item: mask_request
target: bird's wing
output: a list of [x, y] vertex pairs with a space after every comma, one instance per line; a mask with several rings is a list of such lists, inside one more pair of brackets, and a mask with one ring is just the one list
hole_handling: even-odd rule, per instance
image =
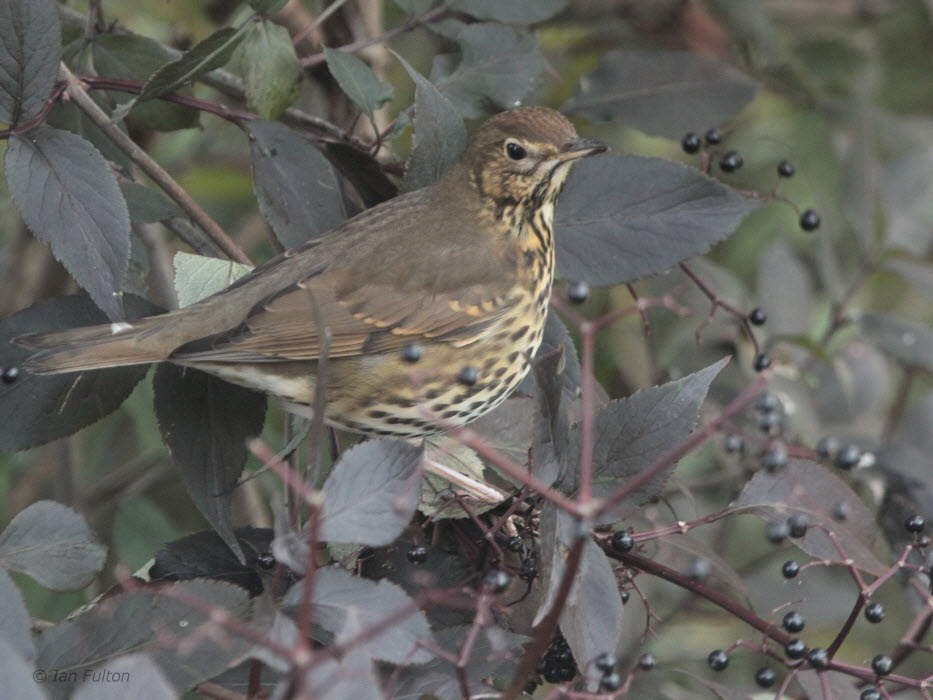
[[328, 357], [345, 357], [370, 352], [392, 351], [407, 344], [438, 340], [467, 344], [497, 322], [517, 300], [504, 283], [482, 283], [440, 293], [415, 293], [376, 283], [342, 290], [338, 276], [324, 272], [293, 285], [253, 309], [242, 324], [228, 332], [184, 346], [172, 355], [176, 359], [219, 362], [316, 360], [321, 356], [321, 331], [324, 326], [330, 335]]

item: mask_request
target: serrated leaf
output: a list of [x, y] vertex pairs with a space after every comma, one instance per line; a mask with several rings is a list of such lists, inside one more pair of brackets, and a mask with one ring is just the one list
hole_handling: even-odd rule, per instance
[[161, 434], [179, 468], [189, 494], [202, 513], [242, 562], [244, 555], [233, 530], [230, 518], [230, 503], [233, 489], [244, 467], [247, 456], [246, 439], [261, 432], [265, 417], [266, 399], [264, 395], [229, 383], [200, 371], [162, 363], [157, 369], [153, 380], [155, 408]]
[[6, 639], [0, 637], [0, 672], [4, 680], [4, 694], [18, 700], [44, 700], [48, 697], [43, 689], [43, 685], [37, 681], [34, 667], [24, 659]]
[[574, 166], [558, 203], [555, 219], [558, 269], [565, 278], [597, 285], [615, 285], [657, 274], [681, 261], [704, 252], [733, 233], [745, 216], [759, 206], [758, 202], [744, 198], [731, 189], [691, 168], [665, 160], [632, 156], [605, 155], [584, 159]]
[[[818, 464], [802, 460], [792, 460], [784, 469], [771, 473], [763, 470], [756, 473], [730, 508], [736, 512], [751, 512], [771, 522], [782, 522], [794, 514], [804, 514], [811, 525], [821, 524], [825, 530], [831, 531], [845, 554], [841, 554], [826, 531], [818, 527], [809, 527], [805, 536], [792, 541], [801, 549], [815, 558], [836, 561], [846, 557], [863, 570], [879, 576], [888, 568], [874, 556], [872, 549], [878, 532], [875, 519], [853, 490], [837, 476]], [[844, 522], [836, 521], [831, 510], [842, 501], [850, 508]]]
[[407, 192], [432, 184], [456, 163], [466, 146], [467, 138], [462, 118], [448, 99], [429, 81], [412, 68], [401, 56], [395, 54], [416, 84], [414, 131], [412, 141], [412, 151], [402, 189]]
[[134, 182], [124, 181], [120, 183], [120, 188], [126, 202], [131, 221], [135, 223], [154, 223], [178, 216], [183, 216], [184, 213], [178, 205], [160, 192], [156, 190]]
[[38, 501], [16, 515], [0, 535], [0, 566], [25, 573], [47, 588], [59, 591], [79, 590], [88, 584], [103, 567], [106, 557], [106, 549], [91, 531], [82, 517], [66, 506], [52, 501]]
[[[45, 685], [56, 697], [71, 697], [75, 686], [83, 677], [86, 670], [107, 665], [116, 657], [132, 652], [146, 652], [176, 692], [180, 693], [232, 666], [252, 644], [247, 638], [216, 623], [205, 609], [218, 609], [235, 618], [245, 619], [251, 607], [246, 592], [237, 586], [209, 581], [187, 581], [163, 587], [147, 588], [109, 597], [82, 614], [41, 632], [37, 641], [37, 668], [57, 670], [56, 677], [47, 681]], [[190, 603], [191, 598], [199, 602], [198, 608]], [[173, 642], [166, 644], [167, 634]]]
[[0, 641], [6, 642], [15, 653], [26, 660], [32, 660], [36, 654], [31, 634], [31, 618], [28, 612], [22, 595], [4, 568], [0, 565]]
[[311, 667], [306, 675], [305, 686], [308, 696], [320, 700], [344, 700], [349, 697], [358, 700], [382, 700], [386, 697], [382, 689], [371, 660], [365, 653], [352, 649], [338, 661], [328, 659]]
[[526, 25], [541, 22], [552, 17], [563, 10], [568, 5], [568, 0], [455, 0], [448, 5], [455, 11], [462, 12], [478, 19], [491, 20], [508, 24]]
[[393, 90], [392, 86], [379, 80], [374, 71], [362, 60], [351, 54], [325, 47], [324, 50], [329, 70], [342, 90], [362, 112], [372, 117], [375, 110], [391, 100], [393, 96]]
[[250, 146], [253, 187], [262, 213], [283, 245], [289, 247], [298, 246], [339, 225], [347, 218], [339, 178], [327, 159], [314, 147], [296, 133], [281, 123], [256, 120], [245, 125], [251, 137]]
[[253, 110], [265, 119], [272, 120], [277, 118], [297, 99], [302, 75], [302, 67], [295, 53], [288, 30], [283, 26], [263, 20], [253, 23], [239, 49], [240, 73], [243, 79], [248, 103]]
[[[97, 36], [90, 43], [95, 69], [101, 75], [144, 83], [162, 67], [173, 61], [174, 55], [163, 44], [141, 35], [108, 33]], [[136, 122], [147, 128], [163, 131], [195, 127], [200, 123], [198, 110], [168, 102], [136, 102], [128, 115]]]
[[[594, 476], [593, 493], [595, 498], [604, 498], [625, 484], [627, 480], [637, 475], [663, 454], [686, 439], [695, 426], [699, 411], [712, 381], [730, 359], [723, 359], [699, 371], [667, 384], [642, 390], [623, 399], [612, 401], [597, 412], [594, 420], [593, 472]], [[601, 523], [617, 521], [625, 518], [638, 506], [648, 501], [660, 492], [676, 465], [671, 463], [641, 488], [632, 493], [599, 519]], [[579, 431], [572, 435], [579, 445]], [[569, 448], [572, 455], [577, 452], [573, 445]]]
[[779, 238], [762, 254], [758, 267], [758, 297], [761, 301], [761, 308], [767, 313], [769, 334], [777, 335], [806, 335], [810, 327], [810, 314], [813, 302], [812, 283], [808, 271], [793, 252], [785, 239]]
[[475, 118], [482, 115], [487, 100], [500, 109], [515, 107], [531, 92], [545, 67], [545, 61], [533, 36], [525, 32], [499, 24], [481, 23], [462, 26], [456, 38], [461, 48], [462, 58], [454, 70], [443, 78], [435, 80], [438, 87], [465, 118]]
[[3, 37], [0, 43], [0, 122], [11, 125], [19, 123], [33, 116], [41, 110], [50, 93], [57, 78], [61, 53], [60, 32], [57, 4], [49, 0], [0, 0], [0, 25], [3, 29]]
[[893, 316], [877, 314], [863, 314], [858, 317], [858, 323], [864, 337], [885, 354], [906, 366], [923, 368], [933, 371], [933, 331], [927, 326]]
[[390, 544], [408, 525], [417, 506], [420, 494], [420, 485], [415, 477], [423, 459], [423, 450], [403, 441], [387, 439], [375, 439], [358, 444], [342, 455], [324, 485], [322, 494], [324, 506], [321, 518], [321, 540], [379, 546]]
[[173, 264], [175, 271], [174, 286], [179, 306], [182, 308], [223, 290], [235, 281], [252, 270], [251, 266], [231, 261], [191, 254], [180, 251], [174, 255]]
[[[107, 137], [74, 102], [60, 103], [54, 106], [46, 121], [47, 125], [74, 133], [92, 143], [100, 152], [106, 160], [126, 170], [131, 170], [131, 160]], [[103, 107], [106, 96], [96, 91], [89, 93], [92, 99]], [[126, 133], [126, 124], [121, 124], [117, 126]]]
[[121, 292], [127, 271], [130, 243], [129, 214], [115, 177], [99, 152], [88, 142], [73, 133], [43, 126], [23, 135], [12, 136], [5, 158], [7, 182], [15, 204], [27, 225], [36, 236], [50, 245], [53, 253], [111, 320], [123, 319]]
[[[148, 654], [131, 653], [106, 661], [104, 665], [90, 671], [88, 676], [81, 676], [85, 680], [72, 697], [76, 700], [123, 700], [128, 697], [141, 698], [145, 700], [173, 700], [178, 697], [178, 692], [171, 684], [164, 673]], [[107, 682], [107, 678], [117, 678], [120, 682]], [[94, 678], [104, 679], [95, 683]]]
[[[33, 375], [22, 371], [14, 383], [0, 383], [0, 423], [5, 427], [0, 433], [0, 450], [21, 450], [69, 435], [109, 414], [121, 405], [148, 370], [148, 366], [140, 365], [86, 372], [52, 375]], [[29, 333], [105, 323], [108, 318], [85, 296], [65, 296], [42, 301], [0, 322], [0, 367], [17, 367], [21, 365], [32, 352], [10, 342], [16, 337]], [[158, 310], [143, 299], [128, 295], [125, 300], [130, 319], [153, 314]]]
[[[335, 636], [343, 629], [348, 615], [355, 615], [371, 627], [403, 610], [411, 610], [410, 614], [363, 641], [357, 647], [372, 658], [391, 663], [424, 663], [431, 659], [431, 654], [419, 647], [419, 642], [432, 642], [431, 631], [424, 613], [415, 606], [403, 590], [396, 585], [384, 580], [375, 582], [352, 575], [340, 569], [322, 568], [316, 571], [312, 600], [314, 621]], [[285, 595], [283, 606], [297, 606], [301, 599], [302, 582], [298, 582]]]
[[563, 107], [561, 111], [578, 111], [593, 120], [619, 121], [650, 134], [679, 139], [688, 131], [702, 131], [727, 122], [751, 100], [757, 89], [757, 83], [730, 65], [704, 58], [694, 53], [671, 51], [609, 51], [601, 57], [597, 69], [582, 78], [577, 94]]
[[238, 28], [222, 28], [196, 44], [179, 58], [158, 70], [146, 84], [136, 101], [141, 102], [159, 97], [194, 81], [206, 73], [227, 63], [244, 37], [250, 23], [246, 22]]

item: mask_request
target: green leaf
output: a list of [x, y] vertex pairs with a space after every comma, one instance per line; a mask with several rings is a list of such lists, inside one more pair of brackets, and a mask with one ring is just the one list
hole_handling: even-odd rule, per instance
[[36, 654], [31, 634], [31, 619], [21, 592], [4, 568], [0, 566], [0, 639], [7, 643], [21, 656], [25, 659], [32, 660]]
[[0, 44], [0, 122], [13, 125], [22, 122], [40, 111], [49, 95], [57, 78], [61, 53], [60, 33], [57, 4], [49, 0], [0, 0], [0, 25], [3, 29]]
[[425, 13], [431, 7], [436, 4], [437, 0], [394, 0], [395, 4], [403, 10], [414, 16], [417, 16]]
[[325, 47], [324, 51], [329, 69], [343, 91], [357, 106], [364, 113], [372, 117], [375, 110], [393, 98], [393, 90], [392, 86], [381, 81], [366, 63], [354, 55]]
[[238, 51], [240, 73], [243, 77], [248, 102], [252, 109], [265, 119], [274, 120], [298, 97], [302, 73], [301, 65], [295, 53], [288, 31], [282, 26], [263, 20], [251, 23], [251, 27]]
[[909, 367], [923, 368], [933, 372], [933, 332], [928, 325], [922, 325], [915, 322], [889, 315], [873, 314], [859, 315], [858, 322], [863, 335], [880, 350], [893, 359]]
[[401, 56], [395, 54], [416, 84], [414, 131], [412, 142], [412, 151], [403, 185], [403, 191], [411, 191], [432, 184], [445, 172], [456, 163], [465, 148], [467, 140], [465, 127], [462, 118], [448, 99], [442, 95], [434, 85], [411, 67]]
[[251, 266], [230, 261], [191, 254], [180, 251], [174, 255], [173, 263], [175, 270], [174, 285], [179, 307], [185, 307], [224, 289], [251, 270]]
[[236, 29], [224, 28], [215, 32], [184, 53], [181, 57], [158, 70], [146, 84], [142, 92], [137, 98], [137, 102], [142, 102], [162, 96], [194, 81], [206, 73], [222, 66], [227, 63], [242, 40], [250, 26], [249, 22]]
[[[160, 68], [173, 61], [173, 54], [160, 43], [147, 37], [131, 34], [104, 34], [94, 38], [91, 44], [94, 67], [100, 75], [146, 83]], [[194, 127], [199, 124], [199, 113], [194, 109], [168, 102], [141, 102], [136, 101], [129, 114], [133, 121], [153, 130], [166, 131]]]
[[89, 584], [104, 565], [106, 558], [106, 548], [98, 540], [82, 517], [66, 506], [52, 501], [37, 501], [16, 515], [0, 535], [0, 566], [25, 573], [47, 588], [58, 591], [79, 590]]
[[15, 204], [30, 230], [39, 238], [49, 244], [55, 256], [112, 320], [123, 319], [121, 291], [127, 272], [130, 243], [130, 222], [127, 207], [114, 176], [103, 157], [91, 144], [73, 133], [43, 126], [21, 135], [11, 137], [5, 160], [8, 185]]
[[464, 117], [473, 119], [482, 115], [486, 99], [499, 109], [515, 107], [531, 92], [545, 67], [545, 61], [533, 36], [529, 33], [499, 24], [489, 23], [463, 25], [455, 38], [461, 46], [462, 59], [453, 71], [444, 77], [439, 77], [446, 71], [442, 63], [435, 62], [432, 78], [444, 95], [450, 99]]
[[507, 24], [527, 25], [540, 22], [552, 17], [566, 8], [569, 0], [455, 0], [449, 3], [451, 9], [484, 20], [490, 20]]
[[562, 111], [579, 111], [592, 120], [620, 121], [646, 133], [679, 139], [689, 130], [701, 130], [720, 125], [732, 118], [755, 95], [757, 84], [741, 72], [726, 64], [709, 60], [692, 53], [668, 51], [609, 51], [601, 57], [597, 69], [582, 78], [577, 94], [564, 106]]
[[150, 223], [162, 221], [177, 216], [184, 216], [184, 213], [176, 203], [168, 198], [159, 191], [131, 181], [121, 181], [120, 188], [126, 201], [131, 221], [135, 223]]
[[248, 0], [249, 5], [258, 13], [264, 15], [271, 15], [281, 10], [287, 4], [288, 0]]
[[330, 163], [319, 150], [293, 130], [280, 123], [255, 120], [245, 125], [251, 137], [250, 149], [253, 186], [261, 212], [282, 244], [289, 248], [300, 245], [341, 224], [347, 218], [340, 179]]
[[595, 285], [613, 285], [632, 281], [660, 273], [682, 260], [704, 252], [716, 243], [732, 234], [747, 214], [759, 206], [759, 202], [741, 196], [730, 188], [692, 168], [665, 160], [632, 156], [605, 155], [585, 159], [574, 165], [558, 203], [555, 219], [558, 269], [565, 278]]

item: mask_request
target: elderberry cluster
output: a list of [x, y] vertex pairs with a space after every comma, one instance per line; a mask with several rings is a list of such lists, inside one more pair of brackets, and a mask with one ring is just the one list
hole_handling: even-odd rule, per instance
[[531, 694], [544, 681], [554, 684], [571, 681], [576, 677], [578, 670], [569, 647], [563, 635], [558, 634], [542, 659], [538, 662], [535, 675], [528, 680], [525, 687], [525, 692]]

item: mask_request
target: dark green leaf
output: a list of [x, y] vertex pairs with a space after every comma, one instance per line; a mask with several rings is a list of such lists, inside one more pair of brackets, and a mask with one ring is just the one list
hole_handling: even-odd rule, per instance
[[535, 435], [532, 451], [532, 473], [547, 484], [552, 484], [562, 478], [567, 465], [567, 458], [569, 421], [566, 406], [562, 406], [564, 358], [563, 350], [559, 348], [546, 355], [539, 354], [532, 369], [535, 380], [535, 405], [536, 409], [534, 417]]
[[42, 126], [25, 135], [12, 137], [5, 158], [7, 181], [13, 200], [25, 222], [36, 236], [50, 245], [53, 253], [111, 320], [123, 319], [121, 291], [126, 277], [130, 244], [129, 214], [115, 177], [98, 151], [88, 142], [72, 133]]
[[[59, 102], [52, 110], [46, 122], [48, 126], [72, 132], [90, 142], [98, 149], [105, 159], [121, 168], [127, 170], [131, 169], [131, 160], [113, 142], [110, 138], [103, 133], [77, 105], [72, 102], [64, 103]], [[105, 102], [102, 98], [107, 97], [102, 93], [96, 91], [88, 94], [103, 108]], [[126, 132], [126, 124], [117, 125], [122, 131]]]
[[262, 213], [283, 245], [287, 247], [297, 246], [339, 225], [346, 217], [339, 179], [330, 163], [317, 149], [296, 133], [281, 123], [256, 120], [246, 125], [251, 137], [250, 145], [253, 186]]
[[[710, 366], [668, 384], [639, 391], [626, 398], [610, 402], [596, 413], [594, 427], [593, 470], [594, 474], [593, 493], [596, 498], [605, 497], [626, 484], [627, 480], [637, 475], [666, 452], [683, 442], [693, 430], [702, 404], [712, 381], [730, 359], [724, 358]], [[611, 522], [624, 519], [637, 507], [659, 494], [676, 465], [672, 462], [646, 484], [624, 499], [602, 518], [600, 522]], [[574, 434], [579, 445], [579, 433]], [[571, 455], [576, 452], [571, 446]]]
[[279, 11], [287, 4], [288, 0], [248, 0], [249, 4], [256, 12], [267, 16], [275, 13]]
[[180, 470], [189, 494], [203, 514], [242, 562], [244, 556], [233, 530], [230, 519], [230, 503], [233, 490], [247, 458], [246, 439], [261, 432], [265, 417], [266, 399], [264, 395], [229, 383], [197, 370], [163, 364], [158, 367], [154, 377], [155, 407], [161, 434]]
[[455, 0], [449, 4], [452, 9], [482, 20], [490, 20], [507, 24], [514, 24], [523, 25], [537, 23], [550, 18], [563, 10], [568, 5], [568, 0]]
[[16, 515], [0, 535], [0, 565], [29, 575], [46, 588], [59, 591], [78, 590], [86, 586], [103, 567], [106, 557], [106, 549], [93, 534], [82, 517], [66, 506], [52, 501], [37, 501]]
[[[563, 359], [564, 367], [562, 372], [565, 389], [575, 391], [580, 385], [580, 364], [574, 343], [567, 328], [556, 313], [549, 310], [546, 320], [542, 341], [537, 353], [537, 357], [542, 357], [548, 355], [558, 348], [563, 348], [564, 354]], [[531, 396], [534, 392], [534, 378], [533, 373], [529, 372], [518, 385], [515, 391]]]
[[31, 619], [21, 593], [3, 567], [0, 565], [0, 641], [6, 642], [16, 654], [27, 660], [32, 660], [35, 655], [35, 650], [31, 635]]
[[371, 155], [348, 144], [336, 142], [325, 142], [325, 148], [330, 160], [339, 171], [341, 175], [349, 181], [359, 194], [362, 199], [364, 208], [368, 208], [392, 198], [398, 194], [398, 187], [386, 174], [376, 159]]
[[177, 204], [159, 191], [130, 181], [121, 181], [120, 187], [126, 202], [131, 221], [135, 223], [150, 223], [162, 221], [177, 216], [184, 216], [183, 212]]
[[810, 328], [810, 314], [813, 302], [812, 282], [807, 270], [794, 253], [785, 239], [779, 237], [761, 256], [758, 267], [758, 297], [761, 301], [761, 308], [767, 313], [768, 321], [767, 327], [770, 335], [806, 335]]
[[227, 260], [191, 254], [180, 251], [173, 257], [173, 266], [175, 270], [174, 287], [179, 307], [183, 308], [221, 291], [252, 270], [251, 266]]
[[[92, 670], [73, 696], [74, 700], [123, 700], [128, 697], [141, 698], [148, 700], [172, 700], [178, 697], [178, 691], [171, 684], [163, 671], [148, 654], [129, 653], [114, 659], [109, 659], [96, 669]], [[107, 682], [107, 678], [118, 678], [120, 682]], [[94, 682], [94, 678], [100, 678], [100, 681]]]
[[909, 258], [891, 258], [884, 261], [883, 267], [897, 274], [912, 285], [915, 289], [933, 300], [933, 267], [926, 263]]
[[436, 4], [437, 0], [394, 0], [395, 4], [405, 11], [416, 16], [421, 15], [434, 5]]
[[238, 29], [224, 28], [215, 32], [184, 53], [182, 57], [162, 67], [146, 84], [142, 92], [137, 99], [138, 102], [154, 99], [194, 81], [206, 73], [227, 63], [243, 38], [251, 23], [247, 22]]
[[758, 206], [758, 202], [742, 197], [729, 188], [691, 168], [665, 160], [632, 156], [605, 155], [585, 159], [575, 165], [558, 203], [555, 219], [558, 269], [566, 278], [595, 285], [613, 285], [632, 281], [659, 273], [681, 261], [704, 252], [714, 244], [731, 235], [745, 216]]
[[403, 185], [403, 191], [412, 191], [432, 184], [445, 172], [456, 163], [465, 148], [467, 139], [462, 119], [450, 101], [440, 93], [436, 87], [416, 71], [400, 56], [396, 55], [416, 84], [414, 131], [412, 142], [412, 151]]
[[[146, 588], [109, 597], [87, 611], [44, 631], [37, 639], [37, 668], [57, 670], [56, 677], [46, 680], [45, 687], [53, 697], [70, 697], [87, 669], [108, 665], [116, 657], [132, 652], [146, 652], [178, 694], [232, 666], [252, 644], [247, 638], [216, 623], [203, 606], [219, 609], [236, 618], [244, 619], [251, 608], [247, 593], [237, 586], [211, 581], [185, 581], [162, 588]], [[167, 633], [171, 635], [172, 644], [165, 643]], [[193, 599], [199, 603], [198, 608], [189, 603]]]
[[679, 139], [689, 131], [702, 131], [727, 122], [752, 99], [758, 86], [755, 82], [731, 66], [710, 60], [693, 53], [669, 51], [609, 51], [602, 56], [597, 69], [582, 79], [577, 94], [565, 105], [564, 110], [581, 112], [593, 120], [619, 121], [650, 134]]
[[3, 35], [0, 45], [0, 123], [17, 124], [33, 116], [41, 110], [50, 93], [57, 78], [61, 53], [60, 34], [57, 4], [49, 0], [0, 0], [0, 25]]
[[392, 99], [393, 93], [392, 86], [381, 81], [366, 63], [354, 55], [325, 47], [324, 51], [326, 56], [328, 67], [342, 90], [357, 106], [364, 113], [372, 117], [375, 110]]
[[933, 245], [933, 150], [909, 150], [906, 154], [886, 167], [880, 178], [885, 219], [887, 226], [885, 242], [889, 248], [901, 248], [917, 256], [926, 256]]
[[239, 49], [239, 70], [243, 78], [248, 102], [252, 109], [265, 119], [277, 119], [287, 107], [293, 103], [298, 96], [303, 69], [295, 53], [288, 30], [282, 26], [263, 20], [251, 23], [251, 28]]
[[933, 331], [927, 326], [893, 316], [877, 314], [862, 314], [858, 319], [862, 334], [881, 351], [907, 366], [923, 368], [933, 372]]
[[[837, 476], [818, 464], [802, 460], [792, 460], [785, 468], [775, 473], [760, 470], [745, 487], [739, 497], [729, 508], [737, 512], [750, 512], [772, 522], [785, 521], [793, 514], [804, 514], [811, 525], [803, 538], [793, 540], [795, 544], [814, 558], [837, 561], [842, 557], [840, 550], [860, 569], [879, 575], [888, 568], [874, 556], [873, 550], [878, 531], [875, 519], [856, 493]], [[845, 520], [841, 522], [833, 517], [833, 508], [844, 501], [850, 509]], [[827, 531], [833, 532], [835, 542], [828, 536]]]
[[[0, 433], [0, 450], [21, 450], [69, 435], [97, 421], [119, 407], [147, 372], [149, 366], [141, 365], [86, 372], [55, 375], [34, 375], [23, 372], [12, 384], [0, 384], [0, 423], [5, 427]], [[29, 333], [105, 323], [108, 318], [85, 296], [65, 296], [42, 301], [0, 322], [0, 367], [19, 367], [31, 352], [10, 342], [14, 338]], [[155, 308], [143, 300], [129, 294], [125, 300], [130, 319], [154, 313]]]
[[[348, 616], [354, 616], [370, 628], [404, 610], [411, 611], [408, 615], [362, 642], [358, 647], [372, 658], [391, 663], [423, 663], [432, 658], [430, 654], [418, 646], [419, 641], [431, 643], [431, 631], [425, 615], [398, 586], [385, 580], [375, 582], [355, 576], [341, 569], [321, 568], [316, 571], [312, 604], [314, 621], [333, 634], [339, 634], [346, 624]], [[298, 582], [286, 595], [283, 602], [284, 606], [297, 606], [301, 599], [302, 582]]]
[[466, 118], [476, 118], [482, 114], [487, 100], [496, 108], [503, 109], [514, 107], [534, 88], [538, 78], [545, 68], [545, 61], [532, 34], [499, 24], [481, 23], [464, 26], [456, 36], [462, 52], [462, 58], [455, 70], [444, 78], [436, 80], [438, 88]]
[[390, 544], [408, 525], [417, 505], [420, 493], [420, 482], [416, 477], [423, 457], [423, 450], [401, 440], [375, 439], [355, 446], [343, 454], [325, 483], [322, 492], [324, 506], [322, 517], [320, 538], [325, 541], [381, 546]]
[[47, 696], [43, 690], [43, 685], [38, 682], [33, 665], [25, 660], [8, 640], [0, 637], [0, 673], [3, 677], [4, 695], [19, 700], [46, 700]]
[[[145, 83], [158, 70], [173, 60], [173, 54], [160, 43], [147, 37], [131, 34], [118, 34], [110, 33], [95, 37], [91, 44], [95, 70], [102, 75]], [[199, 123], [198, 111], [178, 104], [161, 102], [137, 102], [128, 115], [132, 120], [147, 128], [164, 131], [194, 127]]]

